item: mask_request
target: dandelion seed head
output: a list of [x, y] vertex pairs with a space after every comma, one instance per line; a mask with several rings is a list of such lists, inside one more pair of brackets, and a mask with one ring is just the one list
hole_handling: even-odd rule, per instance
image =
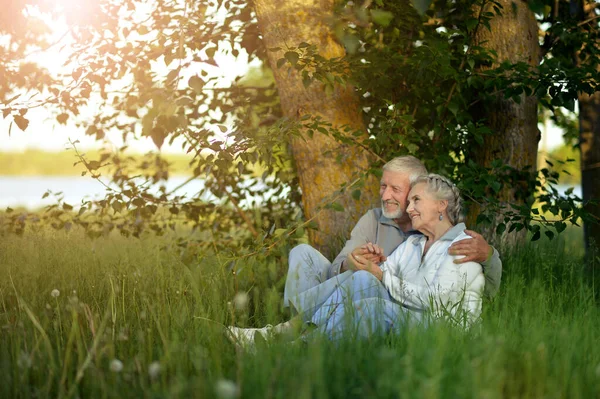
[[60, 293], [61, 292], [57, 289], [53, 289], [51, 292], [51, 296], [55, 298], [59, 297]]
[[236, 310], [241, 311], [246, 309], [248, 304], [249, 298], [247, 293], [245, 292], [238, 292], [235, 296], [233, 300], [233, 304], [234, 304]]
[[161, 366], [159, 362], [157, 361], [153, 361], [148, 367], [148, 373], [150, 378], [152, 379], [156, 379], [159, 375], [161, 371]]
[[215, 392], [217, 397], [223, 399], [233, 399], [238, 396], [239, 392], [237, 385], [231, 380], [222, 379], [216, 382], [215, 388]]
[[123, 369], [123, 364], [120, 360], [116, 359], [113, 359], [110, 363], [110, 370], [116, 373], [118, 373], [122, 371]]
[[26, 353], [22, 351], [21, 351], [18, 357], [17, 364], [19, 368], [24, 369], [29, 369], [32, 365], [32, 361], [30, 356]]

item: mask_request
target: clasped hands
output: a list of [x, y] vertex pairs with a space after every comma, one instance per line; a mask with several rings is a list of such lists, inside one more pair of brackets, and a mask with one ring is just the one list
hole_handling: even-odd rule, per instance
[[348, 255], [344, 263], [346, 268], [354, 271], [363, 270], [368, 271], [381, 280], [382, 276], [382, 272], [378, 265], [387, 259], [382, 248], [376, 244], [371, 243], [367, 243], [356, 248]]

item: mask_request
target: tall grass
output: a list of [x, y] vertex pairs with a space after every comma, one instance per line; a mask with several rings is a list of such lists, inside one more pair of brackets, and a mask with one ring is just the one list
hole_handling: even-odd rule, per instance
[[[280, 308], [288, 248], [280, 248], [276, 256], [237, 262], [235, 276], [228, 268], [229, 263], [221, 253], [184, 263], [176, 249], [159, 250], [166, 243], [159, 238], [127, 239], [115, 236], [91, 241], [74, 232], [39, 232], [20, 237], [4, 236], [0, 242], [0, 296], [2, 305], [0, 352], [0, 397], [221, 397], [294, 398], [332, 397], [499, 398], [510, 397], [591, 398], [600, 396], [600, 320], [594, 276], [584, 270], [580, 252], [565, 243], [532, 243], [503, 256], [505, 273], [500, 291], [494, 301], [486, 303], [482, 323], [466, 332], [441, 325], [409, 330], [402, 334], [359, 341], [347, 340], [334, 344], [318, 339], [301, 346], [280, 342], [259, 346], [255, 353], [239, 352], [225, 338], [221, 324], [256, 325], [278, 322], [288, 317]], [[249, 292], [249, 308], [237, 310], [232, 302], [236, 291]], [[53, 289], [61, 292], [56, 298], [52, 296]]]

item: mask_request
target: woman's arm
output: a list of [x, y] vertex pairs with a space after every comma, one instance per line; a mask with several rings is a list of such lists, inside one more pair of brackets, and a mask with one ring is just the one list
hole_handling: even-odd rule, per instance
[[456, 320], [466, 319], [469, 323], [481, 313], [481, 297], [485, 282], [481, 266], [474, 262], [469, 262], [458, 265], [454, 263], [454, 256], [446, 255], [442, 261], [443, 262], [438, 271], [434, 285], [418, 284], [403, 280], [388, 269], [383, 269], [383, 282], [393, 298], [402, 303], [411, 307], [431, 310], [436, 317], [449, 316]]

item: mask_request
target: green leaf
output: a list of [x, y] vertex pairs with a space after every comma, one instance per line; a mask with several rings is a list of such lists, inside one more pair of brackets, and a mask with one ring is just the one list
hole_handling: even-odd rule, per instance
[[465, 23], [468, 31], [472, 31], [477, 25], [478, 23], [478, 19], [474, 18], [468, 18]]
[[536, 241], [540, 239], [541, 235], [540, 231], [539, 230], [535, 232], [531, 239], [531, 241]]
[[548, 230], [546, 232], [545, 230], [545, 234], [551, 241], [554, 237], [554, 233], [552, 231]]
[[66, 113], [60, 113], [56, 118], [57, 121], [61, 124], [65, 125], [69, 117], [70, 116]]
[[502, 235], [506, 229], [506, 225], [504, 223], [500, 223], [496, 228], [496, 234], [498, 235]]
[[448, 108], [456, 117], [459, 108], [458, 104], [454, 103], [456, 102], [451, 102], [448, 104]]
[[330, 208], [334, 210], [339, 212], [343, 212], [344, 210], [344, 208], [339, 203], [335, 202], [334, 202], [330, 204]]
[[558, 221], [554, 223], [554, 226], [558, 233], [560, 233], [565, 230], [567, 226], [566, 223], [565, 223], [561, 221]]
[[194, 90], [195, 92], [200, 93], [204, 87], [204, 83], [202, 79], [195, 75], [189, 78], [188, 82], [188, 86]]
[[351, 193], [353, 199], [358, 201], [360, 199], [361, 195], [361, 190], [357, 189], [353, 191], [352, 194]]
[[394, 16], [392, 12], [381, 10], [376, 9], [371, 11], [371, 15], [373, 22], [381, 26], [385, 27], [389, 26], [390, 22], [393, 20]]
[[296, 65], [299, 60], [299, 54], [293, 51], [287, 51], [284, 55], [285, 59], [287, 59], [293, 66], [297, 66]]
[[421, 16], [424, 15], [427, 10], [428, 10], [432, 0], [412, 0], [412, 3], [414, 7]]
[[20, 115], [15, 115], [14, 117], [14, 121], [21, 130], [24, 131], [26, 130], [29, 124], [29, 120]]
[[356, 53], [356, 52], [360, 46], [359, 38], [355, 36], [350, 34], [346, 34], [342, 39], [342, 42], [348, 53], [352, 54]]

